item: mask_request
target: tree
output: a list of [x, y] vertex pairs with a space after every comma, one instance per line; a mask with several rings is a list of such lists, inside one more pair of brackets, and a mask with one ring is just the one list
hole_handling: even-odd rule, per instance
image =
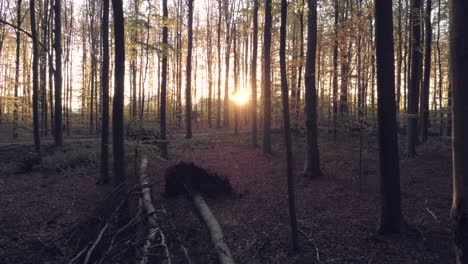
[[[168, 15], [167, 0], [163, 0], [162, 4], [163, 6], [163, 25], [162, 40], [163, 44], [164, 52], [162, 56], [161, 82], [161, 98], [160, 111], [161, 115], [160, 122], [160, 126], [161, 140], [166, 140], [166, 100], [167, 94], [166, 96], [167, 82], [167, 60], [168, 52], [167, 48], [168, 40], [168, 30], [167, 23]], [[161, 158], [168, 159], [167, 143], [163, 142], [161, 145]]]
[[17, 15], [16, 19], [17, 24], [16, 35], [16, 41], [15, 64], [15, 69], [14, 92], [14, 99], [13, 122], [13, 137], [15, 140], [18, 136], [18, 110], [19, 106], [18, 102], [19, 100], [18, 96], [19, 82], [20, 57], [20, 51], [21, 35], [20, 30], [22, 22], [22, 17], [21, 10], [22, 0], [18, 0], [17, 5]]
[[188, 20], [187, 24], [188, 30], [188, 43], [187, 54], [186, 77], [186, 95], [185, 93], [186, 101], [186, 138], [192, 138], [192, 126], [191, 122], [192, 122], [191, 118], [192, 112], [192, 103], [191, 96], [192, 98], [191, 82], [192, 74], [191, 76], [192, 67], [191, 62], [192, 64], [192, 57], [193, 35], [193, 31], [192, 27], [193, 23], [193, 9], [194, 0], [188, 0]]
[[338, 102], [338, 48], [339, 44], [338, 39], [338, 25], [339, 9], [338, 0], [334, 0], [334, 34], [333, 59], [333, 133], [334, 139], [336, 139], [337, 125]]
[[37, 30], [36, 25], [36, 21], [35, 0], [30, 0], [30, 12], [31, 32], [33, 43], [33, 131], [35, 150], [38, 153], [40, 153], [40, 145], [39, 122], [39, 44]]
[[61, 35], [62, 32], [61, 27], [61, 0], [55, 0], [54, 8], [55, 14], [54, 18], [55, 20], [55, 27], [54, 31], [55, 35], [54, 37], [55, 61], [55, 71], [54, 75], [55, 91], [55, 112], [54, 119], [55, 117], [54, 128], [54, 141], [55, 145], [59, 146], [63, 146], [62, 120], [62, 58]]
[[375, 6], [375, 18], [377, 73], [378, 113], [379, 167], [381, 199], [378, 230], [380, 234], [397, 233], [400, 231], [401, 216], [400, 193], [399, 158], [398, 149], [395, 94], [394, 52], [392, 13], [392, 2], [385, 0], [374, 0]]
[[456, 258], [456, 263], [461, 264], [468, 263], [468, 202], [466, 193], [468, 180], [468, 122], [465, 121], [468, 114], [468, 32], [465, 28], [468, 23], [468, 2], [464, 0], [450, 0], [449, 5], [450, 13], [449, 17], [450, 45], [450, 72], [449, 76], [452, 87], [452, 157], [453, 196], [451, 214], [451, 218], [453, 227]]
[[115, 185], [120, 187], [121, 183], [125, 188], [125, 165], [124, 132], [124, 127], [123, 110], [124, 106], [125, 64], [125, 47], [124, 24], [124, 17], [122, 0], [112, 0], [112, 5], [114, 17], [114, 51], [115, 61], [114, 84], [113, 113], [112, 119], [113, 123], [112, 129], [113, 135], [113, 146]]
[[421, 15], [420, 17], [422, 3], [421, 0], [412, 0], [410, 12], [411, 30], [411, 73], [408, 91], [407, 128], [407, 154], [411, 156], [416, 155], [416, 147], [418, 135], [418, 108], [419, 92], [421, 77], [422, 50], [421, 41]]
[[257, 145], [257, 59], [258, 37], [258, 18], [259, 4], [259, 0], [254, 0], [253, 13], [253, 21], [252, 50], [251, 73], [251, 96], [252, 102], [251, 109], [252, 113], [251, 114], [252, 144], [255, 148]]
[[[281, 0], [281, 16], [280, 39], [280, 54], [281, 88], [282, 94], [283, 116], [284, 133], [286, 149], [287, 173], [288, 195], [289, 222], [290, 226], [290, 231], [291, 247], [295, 252], [298, 248], [298, 235], [294, 191], [293, 160], [292, 143], [290, 126], [289, 105], [289, 92], [287, 80], [286, 55], [286, 39], [287, 31], [286, 33], [287, 19], [287, 0]], [[309, 0], [309, 9], [313, 9], [311, 2], [317, 3], [315, 0]], [[309, 19], [312, 19], [313, 10], [309, 12]]]
[[217, 51], [218, 63], [217, 61], [218, 67], [218, 72], [217, 93], [217, 111], [216, 124], [216, 128], [220, 128], [221, 126], [221, 43], [220, 45], [221, 37], [221, 31], [222, 9], [222, 0], [217, 0], [218, 4], [218, 15], [217, 36]]
[[264, 84], [263, 91], [264, 96], [263, 101], [263, 154], [270, 154], [271, 152], [271, 98], [271, 37], [272, 17], [271, 13], [272, 9], [272, 0], [265, 0], [265, 13], [264, 36], [264, 53], [263, 80]]
[[429, 117], [429, 102], [430, 82], [431, 62], [432, 40], [431, 10], [432, 8], [432, 0], [427, 0], [426, 5], [424, 21], [425, 19], [425, 41], [424, 70], [424, 76], [423, 83], [421, 91], [420, 106], [420, 127], [421, 141], [426, 142], [428, 137]]
[[320, 163], [317, 136], [318, 138], [317, 121], [317, 95], [315, 81], [315, 71], [317, 39], [317, 4], [316, 0], [308, 0], [309, 9], [308, 18], [308, 36], [305, 72], [305, 118], [306, 140], [306, 151], [304, 175], [309, 178], [318, 177], [320, 174]]
[[109, 0], [103, 0], [103, 6], [102, 29], [102, 50], [103, 54], [102, 61], [101, 77], [102, 103], [102, 120], [101, 143], [101, 181], [104, 183], [108, 183], [109, 179], [108, 166], [108, 148], [109, 126]]

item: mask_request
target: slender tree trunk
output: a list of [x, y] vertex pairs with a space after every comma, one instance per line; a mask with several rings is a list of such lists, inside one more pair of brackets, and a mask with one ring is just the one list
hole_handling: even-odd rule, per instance
[[220, 42], [221, 38], [221, 31], [222, 9], [222, 2], [221, 0], [217, 0], [218, 2], [218, 15], [217, 36], [217, 48], [218, 62], [217, 60], [218, 68], [218, 73], [217, 94], [217, 107], [216, 124], [216, 128], [221, 128], [221, 46]]
[[[167, 71], [168, 65], [167, 60], [168, 54], [168, 50], [164, 49], [162, 56], [161, 82], [161, 92], [160, 117], [161, 115], [160, 122], [160, 126], [161, 140], [167, 140], [166, 131], [166, 103], [167, 97], [166, 93], [167, 85]], [[166, 23], [164, 23], [162, 35], [162, 41], [165, 48], [168, 43], [168, 28]], [[160, 154], [162, 159], [168, 159], [168, 151], [166, 142], [162, 142], [160, 146], [161, 150]], [[165, 22], [168, 18], [168, 13], [167, 0], [163, 0], [162, 5], [163, 3], [163, 19]]]
[[464, 0], [449, 0], [449, 6], [450, 56], [450, 71], [449, 78], [451, 79], [452, 91], [452, 109], [453, 125], [452, 138], [453, 196], [451, 214], [452, 226], [457, 264], [463, 264], [468, 263], [468, 202], [466, 193], [468, 190], [468, 123], [466, 120], [468, 114], [468, 32], [465, 27], [468, 23], [468, 2]]
[[416, 155], [416, 147], [418, 135], [418, 108], [419, 92], [421, 77], [422, 50], [421, 41], [421, 8], [422, 4], [421, 0], [412, 0], [410, 18], [412, 24], [411, 29], [412, 38], [411, 39], [411, 55], [412, 53], [411, 69], [410, 86], [408, 92], [408, 111], [407, 115], [408, 119], [407, 134], [407, 154], [411, 156]]
[[36, 23], [35, 0], [30, 0], [30, 11], [31, 31], [33, 43], [33, 66], [32, 64], [33, 70], [33, 131], [35, 150], [38, 153], [40, 153], [40, 143], [39, 120], [39, 44]]
[[192, 98], [191, 82], [192, 74], [191, 76], [192, 68], [192, 57], [193, 35], [193, 31], [192, 27], [193, 21], [193, 8], [194, 0], [188, 0], [188, 20], [187, 24], [188, 30], [188, 43], [187, 54], [186, 77], [186, 94], [185, 92], [186, 100], [186, 138], [192, 138], [192, 122], [191, 118], [192, 112], [192, 102], [191, 98]]
[[55, 41], [54, 45], [55, 51], [55, 72], [54, 76], [55, 84], [55, 110], [54, 141], [55, 145], [59, 146], [63, 146], [62, 121], [62, 58], [61, 35], [61, 0], [55, 0], [54, 6], [55, 14], [55, 31], [54, 29], [55, 37]]
[[378, 110], [379, 159], [379, 165], [381, 200], [378, 230], [380, 234], [395, 233], [399, 233], [401, 220], [400, 189], [399, 160], [397, 135], [396, 106], [395, 102], [394, 55], [392, 2], [385, 0], [374, 0], [375, 6], [376, 44], [377, 70]]
[[101, 74], [102, 106], [102, 119], [101, 142], [101, 180], [104, 184], [109, 182], [108, 163], [108, 149], [109, 127], [109, 0], [103, 0], [103, 6], [102, 29], [102, 42], [103, 44], [102, 49], [103, 53]]
[[429, 118], [429, 104], [430, 82], [431, 62], [432, 40], [431, 10], [432, 8], [432, 0], [427, 0], [426, 4], [425, 21], [425, 35], [426, 33], [425, 42], [425, 52], [424, 65], [425, 63], [424, 72], [424, 77], [423, 84], [421, 92], [421, 110], [420, 114], [421, 124], [421, 140], [423, 143], [427, 141], [428, 136]]
[[251, 125], [252, 133], [252, 144], [255, 148], [257, 145], [257, 60], [258, 38], [258, 18], [259, 4], [259, 0], [254, 0], [253, 13], [253, 27], [252, 46], [252, 50], [251, 73], [251, 92], [252, 104], [251, 115], [252, 121]]
[[306, 140], [306, 151], [304, 175], [309, 178], [315, 178], [320, 176], [320, 162], [318, 146], [317, 114], [317, 102], [316, 79], [315, 73], [316, 67], [317, 28], [317, 0], [308, 0], [309, 11], [308, 12], [308, 36], [305, 75], [305, 118]]
[[113, 146], [115, 185], [118, 186], [122, 185], [126, 188], [124, 143], [124, 120], [123, 115], [124, 101], [125, 53], [124, 19], [122, 0], [112, 0], [112, 4], [114, 20], [114, 36], [115, 62], [114, 85], [113, 112], [112, 119], [113, 123], [112, 127], [113, 139]]
[[339, 11], [338, 0], [334, 0], [334, 29], [335, 33], [334, 38], [335, 38], [334, 42], [333, 53], [333, 136], [336, 140], [337, 124], [338, 102], [338, 44], [339, 46], [338, 37], [338, 21]]
[[263, 108], [264, 108], [263, 115], [263, 154], [269, 154], [272, 152], [271, 147], [271, 87], [271, 37], [272, 17], [271, 13], [272, 7], [272, 0], [265, 0], [265, 14], [264, 37], [264, 54], [263, 75], [264, 89]]
[[15, 69], [14, 92], [14, 99], [13, 122], [13, 137], [14, 139], [18, 138], [18, 118], [19, 114], [18, 113], [19, 105], [18, 101], [19, 101], [18, 95], [19, 83], [20, 56], [21, 32], [20, 34], [19, 28], [21, 28], [22, 20], [21, 14], [21, 10], [22, 0], [18, 0], [17, 5], [17, 15], [16, 19], [18, 29], [16, 31], [16, 42]]
[[402, 54], [403, 43], [402, 34], [402, 22], [403, 18], [402, 15], [403, 11], [402, 0], [398, 0], [398, 16], [397, 27], [398, 33], [397, 60], [397, 95], [396, 99], [397, 117], [397, 127], [399, 131], [400, 123], [400, 113], [401, 91], [401, 83], [402, 77], [401, 79], [402, 69], [402, 61], [403, 63]]
[[[281, 16], [280, 39], [280, 60], [281, 84], [283, 111], [283, 117], [284, 133], [286, 149], [287, 172], [288, 196], [288, 207], [290, 231], [290, 239], [291, 247], [294, 251], [298, 251], [298, 229], [297, 224], [295, 202], [293, 166], [293, 159], [292, 142], [290, 126], [289, 105], [289, 92], [287, 80], [286, 49], [286, 37], [287, 33], [286, 29], [287, 25], [287, 0], [281, 0]], [[315, 0], [309, 0], [309, 9], [313, 9], [312, 4], [312, 3], [316, 4]], [[309, 11], [309, 21], [313, 19], [313, 10]], [[311, 32], [309, 29], [309, 35]], [[311, 23], [309, 22], [309, 27]], [[315, 54], [315, 49], [313, 51]]]

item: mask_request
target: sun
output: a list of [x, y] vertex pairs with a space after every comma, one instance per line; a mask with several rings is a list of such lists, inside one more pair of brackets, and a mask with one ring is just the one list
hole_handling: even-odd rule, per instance
[[240, 90], [238, 90], [233, 94], [232, 99], [236, 104], [241, 106], [245, 104], [249, 101], [249, 94], [244, 91]]

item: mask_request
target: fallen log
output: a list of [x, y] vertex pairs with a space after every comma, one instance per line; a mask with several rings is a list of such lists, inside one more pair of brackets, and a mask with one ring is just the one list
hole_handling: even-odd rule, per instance
[[192, 193], [191, 197], [196, 207], [209, 230], [211, 237], [212, 242], [218, 256], [219, 262], [222, 264], [235, 264], [231, 252], [226, 242], [225, 243], [223, 232], [221, 227], [217, 220], [209, 208], [203, 197], [198, 193]]
[[164, 234], [159, 225], [156, 214], [157, 211], [152, 203], [152, 199], [150, 186], [150, 182], [147, 175], [147, 170], [148, 160], [144, 155], [142, 158], [140, 169], [141, 201], [146, 214], [145, 214], [147, 222], [149, 225], [148, 233], [143, 244], [142, 254], [137, 263], [143, 264], [147, 264], [149, 260], [149, 251], [156, 243], [157, 238], [159, 234], [160, 241], [157, 245], [163, 246], [167, 264], [171, 264], [171, 259], [169, 251]]

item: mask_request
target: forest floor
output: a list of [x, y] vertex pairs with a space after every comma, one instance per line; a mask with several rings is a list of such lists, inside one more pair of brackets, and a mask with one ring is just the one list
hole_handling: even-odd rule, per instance
[[[260, 150], [249, 146], [249, 133], [242, 133], [237, 136], [227, 133], [214, 133], [204, 132], [187, 141], [178, 136], [172, 138], [169, 149], [170, 161], [152, 158], [148, 172], [153, 183], [157, 205], [165, 208], [164, 224], [175, 263], [186, 263], [180, 249], [180, 242], [188, 250], [188, 254], [194, 263], [208, 264], [217, 262], [211, 243], [209, 234], [195, 210], [192, 202], [187, 197], [169, 198], [164, 197], [164, 173], [166, 168], [181, 161], [188, 161], [229, 178], [234, 190], [234, 194], [206, 200], [224, 230], [224, 235], [237, 263], [453, 263], [450, 230], [448, 224], [451, 194], [451, 159], [449, 145], [435, 138], [418, 149], [419, 155], [414, 158], [401, 157], [401, 173], [402, 207], [406, 227], [401, 235], [389, 236], [378, 236], [375, 231], [379, 199], [377, 170], [378, 156], [375, 136], [368, 135], [364, 139], [362, 156], [362, 177], [359, 177], [359, 137], [340, 135], [335, 142], [327, 134], [321, 134], [320, 145], [322, 176], [313, 180], [302, 177], [304, 150], [304, 138], [296, 134], [294, 141], [296, 202], [299, 227], [301, 231], [299, 252], [293, 253], [289, 250], [285, 160], [281, 133], [273, 136], [273, 155], [263, 155]], [[97, 176], [96, 163], [92, 170], [68, 169], [59, 173], [39, 172], [1, 175], [0, 182], [0, 263], [56, 263], [63, 251], [53, 242], [56, 236], [61, 235], [76, 223], [90, 217], [100, 198], [100, 187], [96, 186]], [[84, 152], [86, 159], [79, 162], [97, 162], [97, 155]], [[81, 142], [86, 146], [94, 144], [90, 142]]]

